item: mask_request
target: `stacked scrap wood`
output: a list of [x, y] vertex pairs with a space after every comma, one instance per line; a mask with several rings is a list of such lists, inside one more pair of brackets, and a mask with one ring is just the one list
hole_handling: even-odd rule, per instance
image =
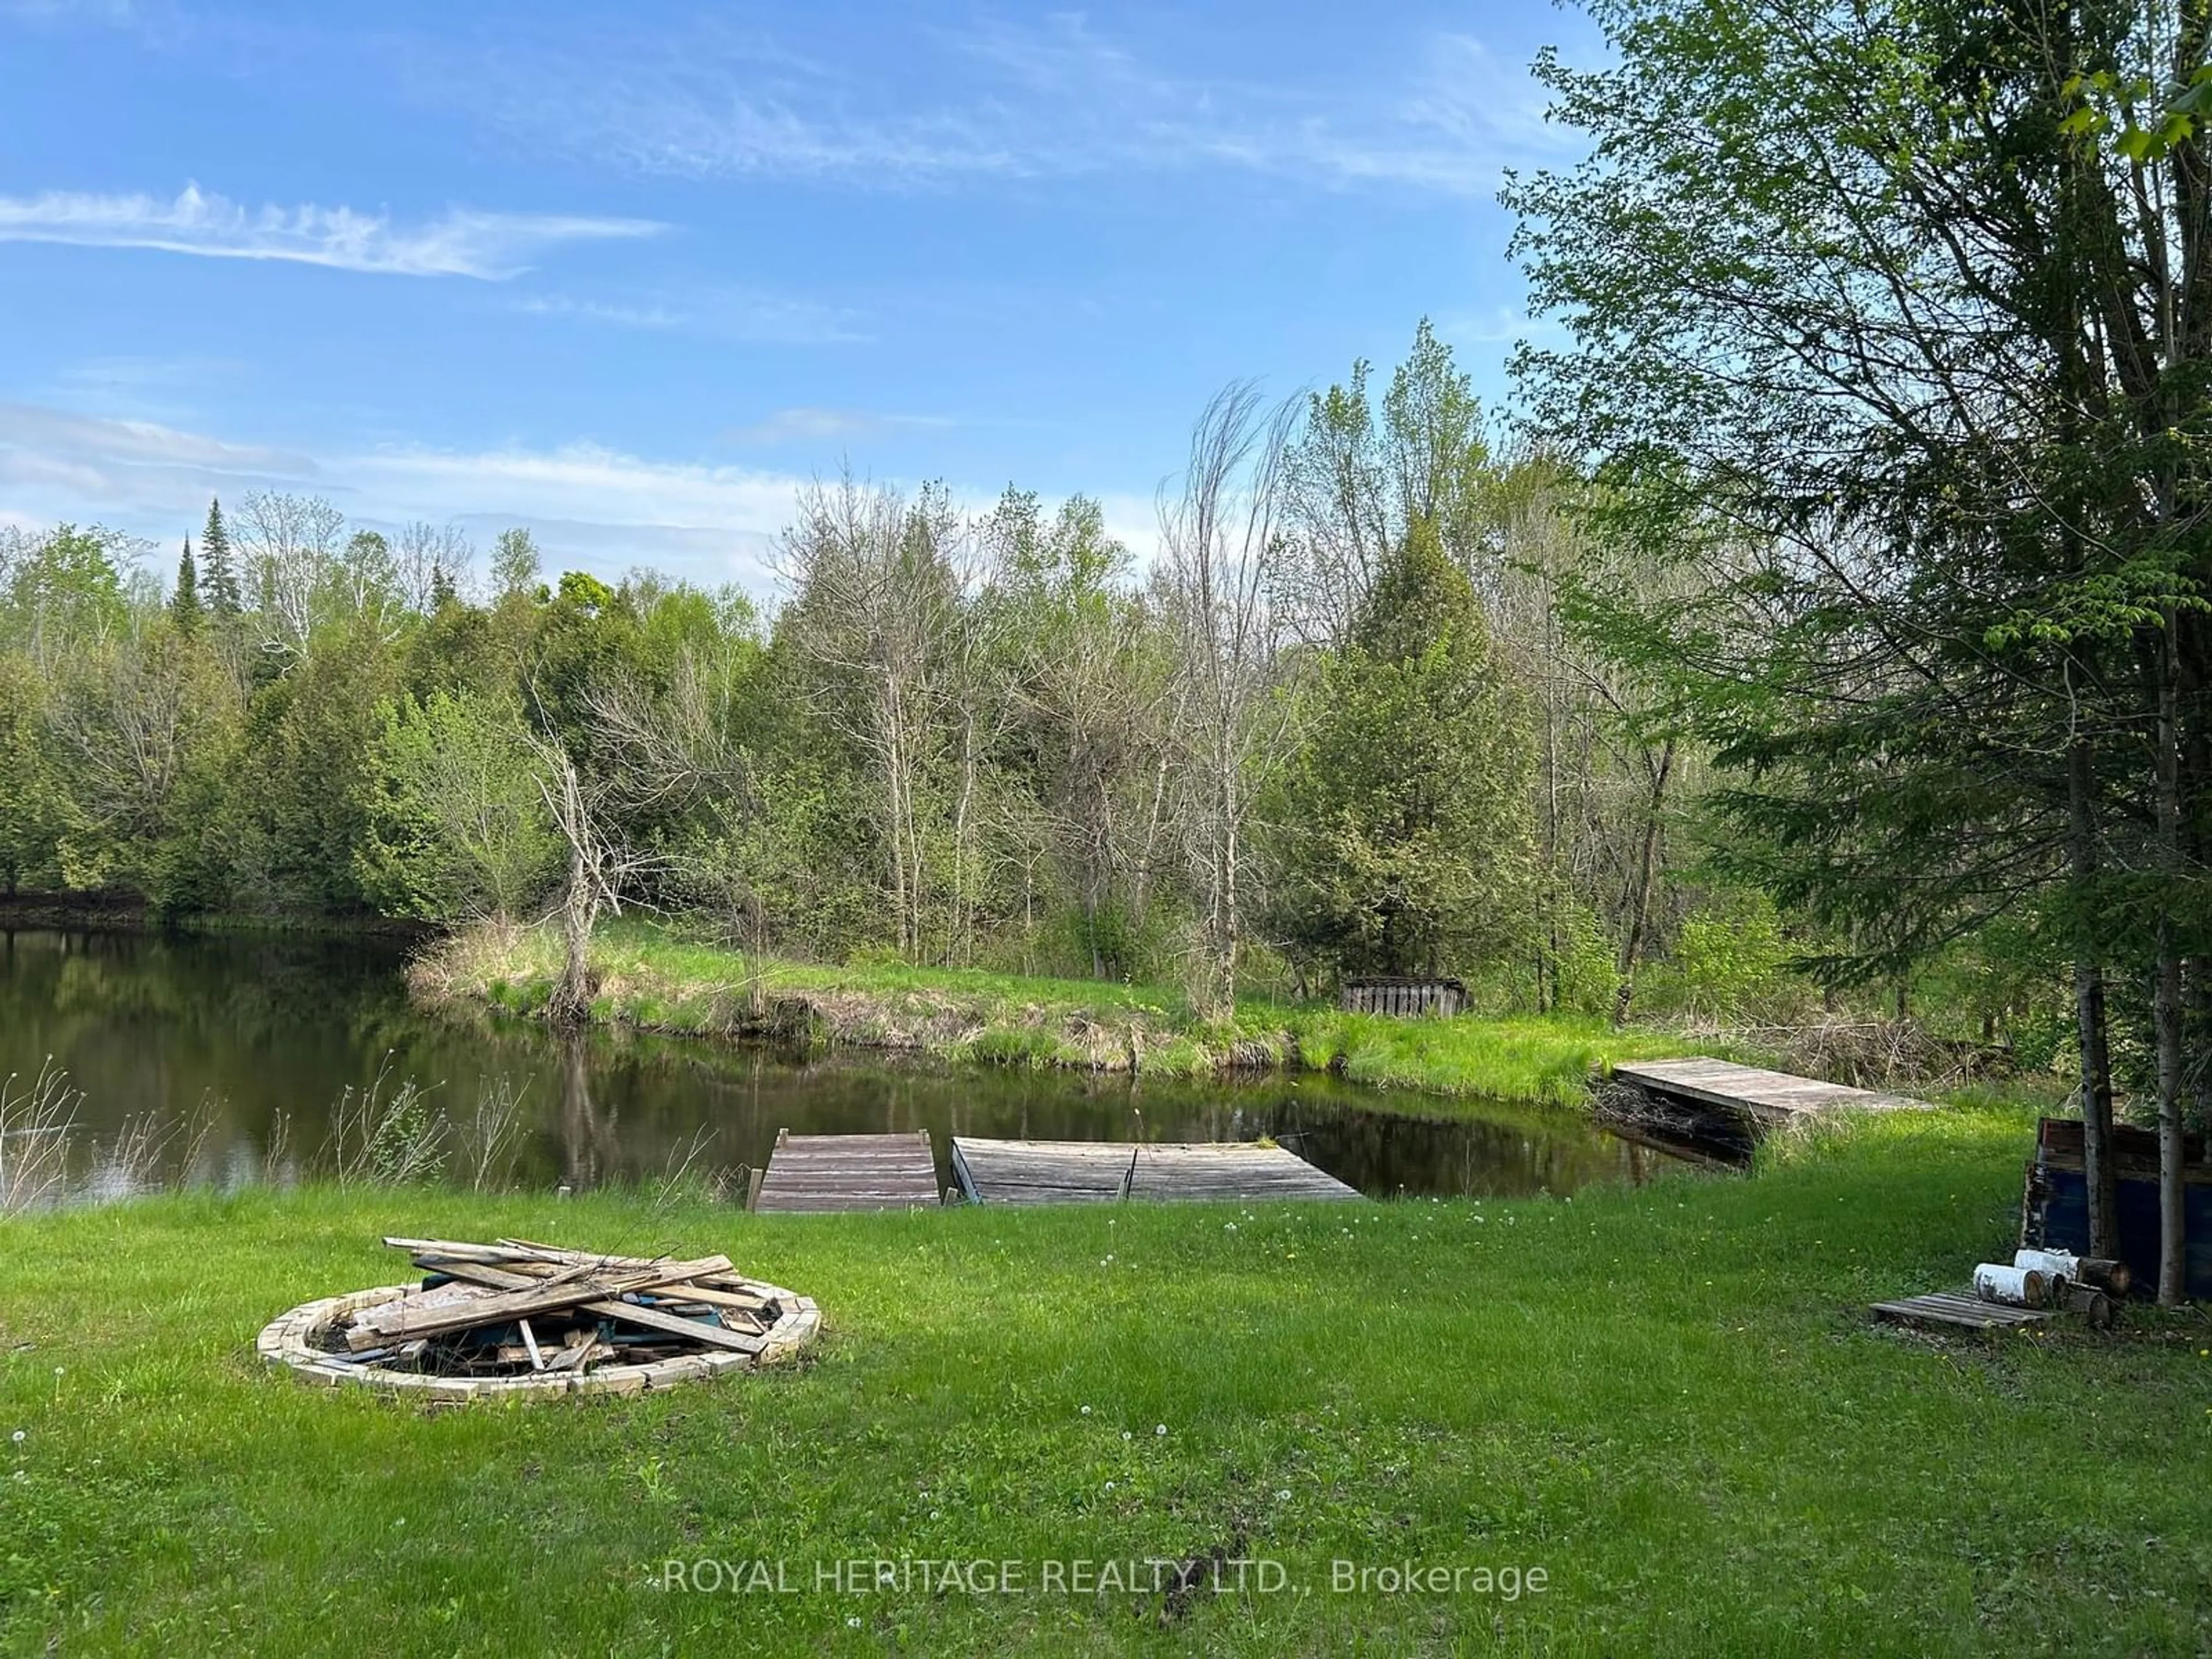
[[420, 1290], [367, 1307], [329, 1328], [321, 1343], [334, 1358], [363, 1368], [463, 1377], [513, 1377], [546, 1373], [582, 1375], [604, 1364], [634, 1365], [725, 1350], [757, 1358], [785, 1310], [777, 1298], [789, 1295], [738, 1276], [723, 1255], [682, 1261], [592, 1254], [508, 1238], [489, 1244], [387, 1237], [384, 1243], [405, 1251], [425, 1276]]
[[2109, 1328], [2114, 1319], [2114, 1297], [2124, 1297], [2131, 1284], [2128, 1267], [2121, 1261], [2079, 1257], [2064, 1252], [2022, 1248], [2010, 1264], [1981, 1263], [1974, 1270], [1971, 1295], [1942, 1291], [1873, 1305], [1876, 1317], [1903, 1322], [1960, 1326], [1985, 1330], [2045, 1323], [2058, 1314], [2077, 1314], [2096, 1328]]

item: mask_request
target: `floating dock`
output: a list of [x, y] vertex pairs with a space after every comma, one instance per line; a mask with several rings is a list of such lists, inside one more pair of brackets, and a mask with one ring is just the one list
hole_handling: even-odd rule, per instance
[[1731, 1111], [1765, 1127], [1832, 1110], [1929, 1109], [1928, 1103], [1902, 1096], [1878, 1092], [1708, 1058], [1692, 1058], [1615, 1065], [1612, 1076], [1668, 1102]]
[[1281, 1146], [1253, 1143], [1164, 1144], [1014, 1140], [955, 1136], [951, 1146], [954, 1176], [969, 1201], [1012, 1205], [1108, 1202], [1126, 1199], [1152, 1201], [1313, 1200], [1357, 1200], [1361, 1194]]
[[933, 1154], [927, 1133], [795, 1135], [780, 1129], [770, 1160], [752, 1195], [750, 1208], [761, 1212], [828, 1212], [936, 1206], [940, 1201]]

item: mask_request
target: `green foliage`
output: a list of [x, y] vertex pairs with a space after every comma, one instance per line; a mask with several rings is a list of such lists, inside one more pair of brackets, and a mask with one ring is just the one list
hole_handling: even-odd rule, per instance
[[502, 599], [511, 597], [528, 597], [537, 590], [542, 569], [542, 559], [529, 530], [517, 527], [502, 530], [495, 539], [490, 562], [490, 575], [495, 594]]
[[1772, 902], [1757, 891], [1724, 891], [1682, 921], [1672, 954], [1671, 972], [1654, 976], [1654, 1000], [1673, 998], [1689, 1013], [1726, 1018], [1740, 1016], [1781, 984], [1784, 965], [1794, 954]]
[[362, 883], [372, 901], [388, 912], [449, 922], [483, 915], [511, 916], [546, 891], [562, 869], [564, 845], [540, 791], [544, 769], [513, 705], [471, 694], [438, 690], [419, 703], [410, 694], [383, 707], [383, 727], [369, 762], [372, 793], [361, 864]]
[[1554, 1005], [1562, 1012], [1591, 1015], [1611, 1015], [1621, 985], [1618, 952], [1601, 919], [1586, 905], [1568, 902], [1559, 905], [1547, 951], [1553, 975]]
[[227, 526], [218, 500], [211, 500], [202, 537], [200, 557], [204, 566], [209, 609], [221, 616], [236, 616], [241, 609], [240, 587]]
[[98, 527], [85, 529], [64, 523], [32, 542], [8, 568], [7, 599], [15, 629], [35, 653], [58, 653], [76, 646], [108, 640], [126, 627], [129, 614], [118, 562], [124, 538]]
[[35, 884], [42, 876], [58, 882], [56, 856], [61, 805], [47, 761], [46, 743], [47, 690], [27, 656], [0, 653], [0, 892], [12, 895], [20, 885]]
[[170, 605], [171, 614], [179, 629], [187, 633], [198, 626], [203, 611], [197, 567], [188, 536], [183, 543]]
[[356, 852], [367, 845], [373, 783], [372, 757], [384, 728], [383, 708], [392, 697], [398, 664], [372, 626], [358, 623], [331, 631], [307, 658], [254, 696], [249, 711], [243, 760], [248, 787], [241, 800], [250, 862], [243, 896], [258, 908], [343, 911], [367, 904]]
[[1419, 520], [1385, 568], [1349, 643], [1324, 663], [1309, 697], [1305, 739], [1286, 771], [1272, 811], [1281, 875], [1272, 896], [1273, 928], [1293, 952], [1337, 973], [1440, 973], [1504, 954], [1527, 936], [1531, 877], [1529, 802], [1531, 753], [1522, 704], [1499, 668], [1470, 581], [1444, 555], [1432, 524]]

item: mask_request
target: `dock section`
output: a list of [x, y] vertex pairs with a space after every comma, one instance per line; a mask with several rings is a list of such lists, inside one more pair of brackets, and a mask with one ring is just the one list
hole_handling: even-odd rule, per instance
[[1902, 1096], [1878, 1092], [1708, 1058], [1693, 1058], [1615, 1065], [1613, 1077], [1668, 1101], [1732, 1112], [1768, 1127], [1819, 1113], [1837, 1110], [1929, 1109], [1928, 1103]]
[[927, 1133], [797, 1135], [780, 1129], [769, 1165], [751, 1198], [750, 1208], [761, 1212], [827, 1212], [935, 1206], [940, 1202], [933, 1155]]
[[1015, 1140], [955, 1136], [951, 1153], [954, 1176], [969, 1201], [1012, 1205], [1109, 1202], [1127, 1199], [1155, 1201], [1308, 1200], [1357, 1200], [1360, 1193], [1280, 1146], [1252, 1143], [1164, 1144]]

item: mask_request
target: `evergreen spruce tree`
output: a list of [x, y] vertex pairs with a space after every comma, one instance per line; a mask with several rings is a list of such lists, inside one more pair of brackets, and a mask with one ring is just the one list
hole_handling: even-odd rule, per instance
[[188, 631], [198, 623], [202, 611], [198, 578], [191, 541], [188, 535], [184, 539], [171, 605], [172, 612], [180, 628]]
[[202, 539], [201, 558], [205, 567], [207, 597], [210, 607], [217, 615], [236, 615], [240, 610], [240, 592], [226, 526], [218, 500], [212, 500]]

